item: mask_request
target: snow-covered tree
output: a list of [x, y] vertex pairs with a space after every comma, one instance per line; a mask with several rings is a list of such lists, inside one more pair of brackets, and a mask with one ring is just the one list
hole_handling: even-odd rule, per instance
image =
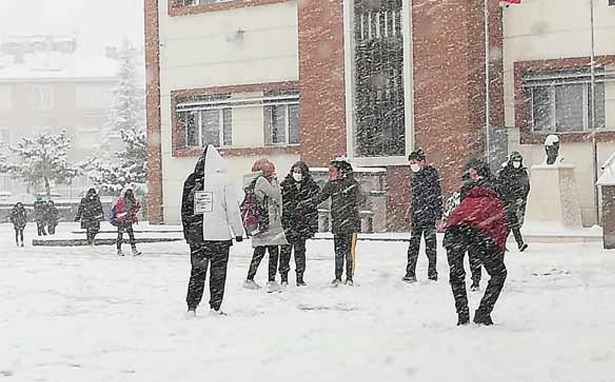
[[[104, 129], [102, 148], [102, 152], [89, 158], [79, 165], [87, 176], [104, 190], [109, 191], [120, 191], [127, 182], [140, 189], [144, 188], [147, 176], [146, 167], [146, 151], [144, 91], [144, 84], [140, 84], [137, 80], [135, 60], [140, 56], [126, 41], [117, 56], [119, 62], [118, 83], [114, 89], [114, 100], [108, 120]], [[121, 144], [125, 147], [118, 147], [119, 140], [113, 138], [121, 138]]]
[[33, 138], [22, 137], [18, 143], [13, 146], [9, 146], [9, 150], [14, 154], [15, 162], [8, 160], [6, 166], [7, 172], [11, 173], [15, 178], [20, 178], [27, 184], [28, 188], [35, 187], [37, 188], [44, 184], [46, 193], [49, 194], [52, 183], [59, 184], [69, 184], [74, 177], [78, 174], [78, 169], [72, 164], [68, 160], [67, 154], [71, 147], [71, 139], [67, 136], [65, 130], [58, 134], [50, 134], [46, 133], [40, 134]]

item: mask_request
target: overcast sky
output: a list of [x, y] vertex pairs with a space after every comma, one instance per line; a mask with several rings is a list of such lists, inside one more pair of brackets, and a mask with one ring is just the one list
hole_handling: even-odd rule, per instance
[[92, 56], [104, 55], [104, 47], [108, 45], [119, 45], [125, 36], [136, 46], [143, 47], [143, 0], [37, 0], [17, 1], [1, 0], [0, 5], [0, 40], [12, 35], [61, 34], [75, 35], [78, 40], [78, 53], [85, 54]]

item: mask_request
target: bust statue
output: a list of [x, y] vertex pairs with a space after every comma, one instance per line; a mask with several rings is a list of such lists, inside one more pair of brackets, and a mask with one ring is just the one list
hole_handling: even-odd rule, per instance
[[562, 159], [559, 155], [559, 151], [560, 145], [559, 136], [552, 134], [546, 137], [544, 145], [545, 149], [546, 157], [546, 165], [555, 165], [560, 163]]

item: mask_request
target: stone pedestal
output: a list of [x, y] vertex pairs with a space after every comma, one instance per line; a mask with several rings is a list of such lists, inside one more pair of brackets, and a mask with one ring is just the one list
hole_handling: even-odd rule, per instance
[[541, 165], [539, 166], [532, 166], [530, 178], [531, 188], [528, 200], [526, 219], [529, 223], [536, 223], [553, 225], [556, 227], [577, 228], [581, 228], [582, 224], [578, 192], [574, 170], [574, 166], [568, 165]]

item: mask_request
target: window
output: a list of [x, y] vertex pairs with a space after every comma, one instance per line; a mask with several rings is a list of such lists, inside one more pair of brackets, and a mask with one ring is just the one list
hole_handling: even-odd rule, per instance
[[12, 88], [10, 87], [0, 87], [0, 110], [10, 110], [12, 107]]
[[185, 124], [186, 142], [186, 147], [203, 147], [209, 144], [219, 147], [232, 145], [232, 110], [229, 108], [221, 109], [208, 109], [197, 111], [184, 112], [180, 117]]
[[34, 86], [33, 89], [32, 99], [33, 101], [33, 108], [37, 110], [48, 110], [52, 108], [52, 91], [51, 87], [47, 86]]
[[211, 4], [230, 1], [232, 0], [180, 0], [175, 3], [175, 7], [180, 6], [178, 7], [185, 6], [193, 6], [207, 4]]
[[269, 105], [264, 107], [265, 141], [265, 145], [284, 145], [299, 144], [299, 105], [295, 104], [287, 104], [285, 105]]
[[7, 145], [11, 143], [11, 135], [10, 128], [6, 127], [2, 127], [1, 129], [0, 127], [0, 146]]
[[107, 86], [103, 85], [85, 85], [83, 86], [79, 86], [75, 89], [76, 103], [77, 107], [84, 109], [105, 109], [109, 108], [112, 102], [112, 90], [110, 85]]
[[[529, 87], [530, 91], [533, 131], [541, 133], [558, 132], [566, 133], [587, 131], [596, 128], [605, 128], [605, 77], [603, 69], [596, 69], [594, 80], [595, 105], [593, 107], [591, 79], [589, 72], [585, 67], [579, 69], [563, 70], [546, 73], [535, 73], [524, 78], [524, 86]], [[592, 125], [593, 114], [595, 110], [595, 126]]]

